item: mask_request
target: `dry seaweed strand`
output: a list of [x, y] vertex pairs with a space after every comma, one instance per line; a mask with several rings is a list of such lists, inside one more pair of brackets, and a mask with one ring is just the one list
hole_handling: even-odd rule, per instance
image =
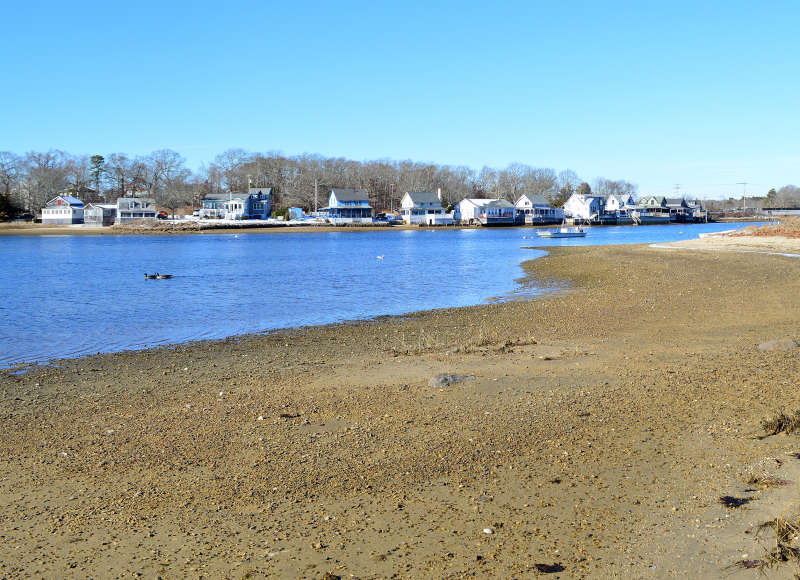
[[773, 418], [761, 420], [761, 424], [767, 436], [775, 435], [781, 433], [791, 434], [800, 431], [800, 411], [796, 411], [793, 415], [789, 415], [780, 410]]
[[799, 538], [800, 540], [800, 516], [796, 515], [788, 518], [780, 516], [761, 524], [758, 529], [758, 533], [771, 528], [775, 533], [775, 546], [767, 554], [765, 558], [770, 565], [784, 562], [793, 561], [800, 563], [800, 549], [796, 545]]

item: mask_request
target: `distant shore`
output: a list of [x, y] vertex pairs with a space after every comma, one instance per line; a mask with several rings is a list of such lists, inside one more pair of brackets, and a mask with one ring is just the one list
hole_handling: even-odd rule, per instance
[[[239, 226], [224, 226], [190, 229], [179, 226], [173, 229], [167, 224], [159, 224], [160, 227], [150, 229], [145, 227], [141, 229], [109, 226], [99, 227], [78, 225], [74, 226], [60, 226], [44, 224], [16, 223], [0, 223], [0, 236], [5, 235], [177, 235], [200, 234], [287, 233], [347, 232], [401, 230], [406, 229], [414, 230], [427, 229], [414, 225], [374, 225], [343, 226], [325, 225], [282, 225], [249, 227], [245, 225]], [[428, 229], [470, 229], [476, 226], [435, 226]]]
[[[759, 437], [761, 421], [779, 408], [800, 409], [798, 349], [761, 350], [759, 343], [795, 337], [800, 319], [800, 260], [777, 255], [638, 246], [550, 248], [547, 256], [523, 264], [528, 276], [570, 284], [569, 292], [532, 300], [437, 310], [355, 324], [340, 324], [61, 361], [20, 374], [0, 374], [0, 517], [5, 523], [0, 552], [0, 576], [48, 576], [145, 575], [320, 578], [327, 573], [343, 577], [526, 577], [544, 570], [563, 570], [562, 577], [721, 577], [746, 554], [757, 559], [764, 551], [753, 527], [797, 501], [796, 487], [754, 490], [745, 481], [752, 472], [793, 480], [800, 476], [800, 464], [789, 456], [800, 448], [796, 436]], [[746, 511], [722, 506], [722, 496], [747, 497]], [[439, 372], [462, 376], [461, 382], [430, 387]]]
[[[191, 228], [179, 223], [173, 229], [169, 224], [159, 223], [153, 228], [134, 228], [109, 226], [97, 227], [78, 225], [72, 226], [66, 225], [60, 226], [44, 224], [18, 223], [0, 223], [0, 236], [9, 235], [168, 235], [246, 233], [273, 234], [298, 233], [349, 232], [400, 230], [412, 230], [473, 229], [479, 226], [456, 225], [452, 226], [422, 226], [401, 224], [395, 225], [363, 225], [345, 226], [323, 225], [277, 225], [248, 227], [244, 221], [242, 226], [214, 226], [199, 228]], [[502, 226], [504, 227], [548, 228], [554, 225], [518, 225]], [[746, 220], [732, 219], [718, 221], [736, 223]], [[751, 219], [746, 221], [763, 221], [758, 219]]]

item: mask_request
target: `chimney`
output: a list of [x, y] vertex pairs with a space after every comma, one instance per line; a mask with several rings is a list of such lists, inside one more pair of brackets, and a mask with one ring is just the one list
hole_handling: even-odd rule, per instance
[[438, 188], [437, 193], [438, 198], [441, 203], [442, 197], [441, 192], [441, 188]]

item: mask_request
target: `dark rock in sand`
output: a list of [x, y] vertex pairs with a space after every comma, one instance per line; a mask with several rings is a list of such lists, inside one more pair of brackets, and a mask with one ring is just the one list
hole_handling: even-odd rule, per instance
[[474, 375], [464, 375], [444, 373], [440, 373], [429, 380], [429, 387], [443, 387], [468, 380], [476, 379]]

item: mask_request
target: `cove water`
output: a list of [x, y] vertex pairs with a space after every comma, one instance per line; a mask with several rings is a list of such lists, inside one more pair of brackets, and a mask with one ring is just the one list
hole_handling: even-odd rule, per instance
[[[544, 253], [522, 247], [664, 242], [696, 238], [701, 233], [744, 227], [751, 224], [736, 224], [593, 227], [585, 238], [540, 239], [532, 228], [358, 231], [307, 233], [208, 234], [171, 236], [109, 235], [0, 236], [0, 367], [103, 352], [110, 352], [301, 326], [331, 323], [445, 307], [456, 307], [550, 290], [546, 288], [522, 288], [518, 281], [523, 274], [520, 264]], [[146, 280], [143, 274], [157, 272], [174, 276], [168, 280]]]

